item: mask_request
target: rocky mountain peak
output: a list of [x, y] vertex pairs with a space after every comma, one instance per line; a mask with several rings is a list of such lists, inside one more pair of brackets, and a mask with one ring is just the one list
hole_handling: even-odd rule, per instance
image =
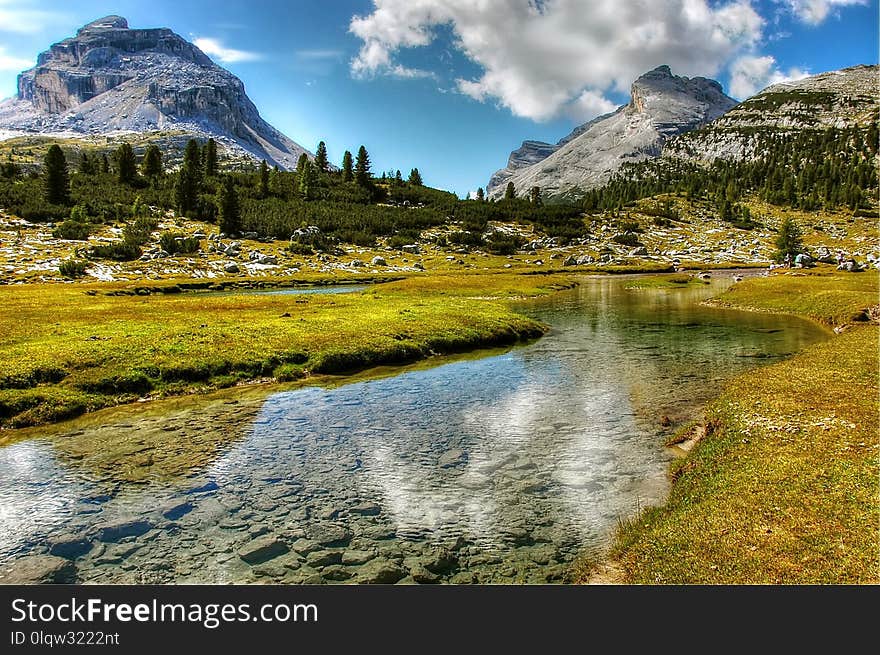
[[19, 75], [17, 98], [0, 104], [0, 128], [16, 132], [105, 134], [115, 132], [185, 131], [201, 137], [212, 137], [252, 158], [264, 159], [283, 168], [293, 168], [304, 149], [266, 123], [247, 95], [241, 80], [215, 63], [197, 47], [167, 28], [131, 29], [124, 17], [111, 15], [89, 23], [77, 30], [76, 35], [53, 45], [38, 56], [37, 65]]
[[632, 84], [630, 102], [612, 113], [597, 118], [577, 128], [554, 146], [526, 141], [521, 148], [511, 154], [507, 167], [495, 173], [489, 183], [489, 196], [501, 196], [508, 182], [513, 182], [518, 195], [526, 195], [531, 187], [538, 186], [548, 198], [590, 189], [606, 182], [623, 164], [659, 155], [665, 141], [671, 137], [701, 126], [721, 116], [737, 104], [725, 94], [717, 81], [701, 77], [690, 78], [674, 75], [669, 65], [661, 65], [637, 78]]
[[111, 15], [91, 22], [77, 30], [77, 37], [88, 32], [94, 32], [112, 29], [129, 29], [128, 21], [123, 17], [115, 15]]

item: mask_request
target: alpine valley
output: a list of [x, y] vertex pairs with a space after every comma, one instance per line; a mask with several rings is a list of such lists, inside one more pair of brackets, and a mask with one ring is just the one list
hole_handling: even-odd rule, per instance
[[[465, 198], [432, 186], [425, 167], [375, 171], [367, 143], [330, 144], [345, 155], [329, 162], [327, 142], [302, 146], [264, 121], [241, 80], [168, 28], [134, 28], [113, 14], [87, 24], [46, 50], [18, 79], [16, 95], [0, 106], [0, 583], [401, 583], [877, 584], [878, 578], [878, 335], [880, 70], [870, 62], [770, 86], [738, 104], [715, 79], [682, 76], [659, 60], [632, 82], [629, 102], [551, 143], [525, 139], [483, 188]], [[396, 83], [436, 93], [431, 76], [389, 63]], [[530, 20], [543, 20], [557, 3], [528, 3]], [[391, 57], [372, 36], [361, 56]], [[266, 59], [259, 73], [270, 77], [277, 62]], [[463, 139], [457, 157], [480, 145]]]

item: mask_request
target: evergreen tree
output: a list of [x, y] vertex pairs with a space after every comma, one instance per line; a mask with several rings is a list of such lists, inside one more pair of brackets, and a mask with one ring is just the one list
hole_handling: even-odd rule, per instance
[[325, 141], [320, 141], [317, 147], [314, 162], [316, 168], [319, 173], [323, 173], [327, 171], [328, 167], [328, 159]]
[[122, 184], [129, 184], [135, 181], [137, 177], [137, 162], [132, 148], [129, 143], [122, 143], [114, 153], [114, 157], [118, 181]]
[[395, 173], [394, 178], [395, 184], [401, 185], [403, 184], [403, 180], [402, 175], [400, 170], [398, 168]]
[[80, 156], [78, 167], [78, 171], [80, 174], [89, 175], [94, 174], [95, 170], [95, 164], [93, 160], [86, 151], [83, 151]]
[[312, 196], [312, 191], [314, 184], [314, 178], [316, 170], [316, 166], [307, 160], [304, 165], [299, 180], [299, 194], [306, 200], [310, 200]]
[[790, 216], [786, 216], [781, 223], [775, 243], [777, 248], [776, 259], [777, 263], [785, 260], [786, 255], [790, 255], [791, 261], [802, 251], [802, 243], [801, 232], [797, 225]]
[[279, 167], [276, 164], [270, 172], [269, 183], [269, 190], [272, 195], [279, 197], [283, 195], [282, 178]]
[[259, 192], [261, 198], [267, 198], [269, 195], [269, 169], [266, 161], [262, 159], [260, 166], [260, 177]]
[[414, 186], [423, 186], [423, 181], [418, 168], [413, 168], [409, 174], [408, 183]]
[[154, 179], [160, 176], [163, 171], [162, 157], [161, 152], [156, 144], [151, 144], [146, 149], [142, 163], [141, 169], [144, 176], [150, 179]]
[[353, 177], [353, 170], [352, 155], [350, 151], [346, 150], [344, 153], [342, 162], [343, 176], [343, 181], [348, 182], [352, 181]]
[[481, 202], [485, 200], [485, 193], [483, 188], [479, 187], [477, 190], [476, 195], [476, 200]]
[[180, 170], [175, 188], [175, 198], [179, 214], [188, 215], [197, 205], [198, 198], [201, 188], [201, 165], [200, 148], [195, 140], [191, 139], [188, 143], [184, 153], [184, 160]]
[[541, 196], [541, 191], [539, 186], [533, 186], [530, 190], [530, 202], [540, 207], [543, 204]]
[[238, 234], [241, 230], [241, 221], [239, 203], [237, 193], [232, 175], [226, 175], [223, 180], [220, 186], [218, 201], [218, 221], [220, 231], [228, 235], [233, 235]]
[[515, 194], [515, 187], [513, 182], [509, 182], [507, 185], [504, 198], [507, 199], [515, 199], [516, 195]]
[[309, 163], [309, 157], [304, 153], [300, 155], [297, 163], [296, 172], [296, 178], [298, 182], [304, 170], [305, 166]]
[[203, 149], [204, 171], [206, 177], [214, 177], [217, 173], [217, 149], [216, 142], [213, 138], [209, 138], [205, 144]]
[[66, 159], [61, 149], [57, 144], [53, 144], [49, 149], [44, 159], [44, 188], [45, 198], [49, 203], [58, 204], [69, 204], [69, 178]]
[[100, 160], [100, 171], [103, 175], [109, 173], [110, 166], [109, 165], [109, 161], [106, 153], [102, 153]]
[[370, 184], [371, 176], [370, 160], [366, 149], [362, 144], [358, 151], [355, 164], [354, 172], [355, 180], [359, 186], [365, 187]]

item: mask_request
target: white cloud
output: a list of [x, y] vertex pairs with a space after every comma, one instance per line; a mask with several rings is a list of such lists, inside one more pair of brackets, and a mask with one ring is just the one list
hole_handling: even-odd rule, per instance
[[30, 3], [19, 0], [0, 0], [0, 32], [9, 32], [29, 34], [41, 32], [48, 25], [70, 20], [68, 16], [64, 13], [31, 8]]
[[773, 84], [801, 79], [810, 75], [809, 71], [791, 67], [786, 73], [780, 70], [774, 57], [770, 56], [754, 56], [748, 55], [740, 58], [731, 65], [731, 76], [730, 91], [733, 96], [740, 99], [746, 99], [761, 90]]
[[568, 112], [571, 118], [582, 123], [589, 121], [598, 116], [612, 112], [616, 109], [616, 105], [594, 91], [585, 90], [579, 97], [568, 105]]
[[258, 53], [234, 49], [225, 47], [219, 39], [204, 37], [194, 39], [193, 43], [207, 55], [223, 63], [234, 63], [255, 61], [259, 60], [263, 57]]
[[23, 70], [28, 69], [34, 66], [35, 62], [29, 59], [17, 57], [7, 54], [6, 49], [2, 46], [0, 46], [0, 71], [8, 71], [19, 72]]
[[821, 23], [826, 19], [833, 9], [840, 7], [860, 5], [868, 5], [868, 0], [775, 0], [784, 3], [793, 14], [802, 21], [812, 25], [817, 25]]
[[542, 121], [563, 114], [587, 116], [614, 108], [605, 95], [612, 90], [625, 92], [636, 77], [660, 64], [668, 64], [677, 75], [715, 75], [737, 56], [757, 46], [765, 22], [747, 0], [729, 0], [724, 5], [706, 0], [668, 0], [664, 2], [622, 2], [615, 0], [465, 0], [375, 0], [372, 14], [353, 17], [349, 30], [364, 42], [350, 66], [354, 76], [390, 75], [402, 76], [408, 70], [396, 59], [403, 50], [431, 45], [439, 28], [450, 28], [456, 49], [481, 68], [482, 74], [475, 79], [457, 79], [458, 91], [480, 101], [494, 100], [516, 115]]

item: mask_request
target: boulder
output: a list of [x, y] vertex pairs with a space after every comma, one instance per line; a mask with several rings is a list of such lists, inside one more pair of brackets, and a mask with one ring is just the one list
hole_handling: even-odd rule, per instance
[[400, 566], [388, 560], [376, 558], [372, 560], [360, 568], [354, 580], [360, 584], [395, 584], [400, 580], [407, 576], [407, 571]]
[[91, 551], [93, 547], [93, 542], [86, 539], [67, 538], [54, 541], [50, 547], [49, 553], [54, 556], [72, 560], [82, 556]]
[[276, 537], [271, 535], [267, 535], [255, 539], [239, 549], [238, 554], [241, 559], [251, 565], [261, 564], [274, 558], [287, 553], [289, 549], [281, 540]]
[[149, 521], [143, 520], [123, 520], [104, 524], [99, 526], [97, 530], [98, 539], [103, 542], [117, 542], [127, 537], [135, 537], [143, 535], [153, 527]]
[[420, 254], [420, 249], [419, 245], [415, 244], [410, 244], [402, 246], [401, 251], [407, 254], [416, 255]]
[[387, 262], [384, 258], [380, 256], [375, 256], [371, 261], [371, 265], [374, 266], [387, 266]]
[[234, 262], [229, 262], [224, 265], [224, 272], [232, 274], [236, 274], [240, 272], [239, 266]]
[[341, 562], [345, 565], [361, 565], [366, 563], [375, 558], [376, 554], [372, 551], [360, 550], [346, 550], [342, 555]]
[[307, 538], [323, 546], [341, 546], [346, 544], [352, 539], [352, 533], [346, 528], [337, 524], [327, 523], [317, 523], [309, 526], [307, 530]]
[[647, 247], [642, 246], [631, 249], [628, 254], [629, 257], [634, 257], [647, 256], [648, 254]]

